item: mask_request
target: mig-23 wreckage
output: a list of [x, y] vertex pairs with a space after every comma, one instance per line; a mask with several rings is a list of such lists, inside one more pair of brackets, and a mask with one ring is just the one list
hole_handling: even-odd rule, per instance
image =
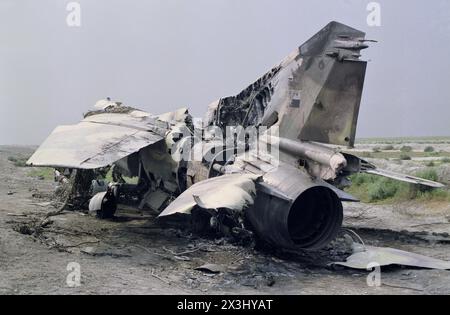
[[[89, 209], [101, 217], [113, 216], [117, 203], [130, 203], [142, 209], [157, 211], [159, 218], [188, 217], [193, 224], [203, 229], [217, 229], [225, 233], [237, 229], [254, 231], [258, 237], [275, 246], [288, 249], [315, 249], [323, 247], [336, 237], [342, 225], [343, 215], [342, 201], [359, 201], [341, 189], [351, 184], [347, 176], [360, 172], [384, 176], [411, 183], [438, 188], [444, 186], [438, 183], [410, 176], [384, 171], [358, 157], [340, 152], [330, 145], [350, 147], [354, 145], [357, 122], [367, 63], [361, 59], [360, 51], [368, 47], [364, 33], [336, 22], [332, 22], [263, 76], [236, 96], [223, 98], [210, 105], [203, 124], [199, 127], [185, 109], [161, 115], [153, 115], [108, 99], [97, 103], [94, 110], [87, 113], [82, 121], [75, 125], [57, 127], [28, 161], [28, 165], [53, 167], [57, 170], [58, 178], [65, 181], [64, 172], [77, 178], [72, 197], [89, 202]], [[112, 180], [107, 186], [98, 180], [96, 176], [112, 168]], [[125, 183], [124, 177], [139, 178], [136, 184]]]

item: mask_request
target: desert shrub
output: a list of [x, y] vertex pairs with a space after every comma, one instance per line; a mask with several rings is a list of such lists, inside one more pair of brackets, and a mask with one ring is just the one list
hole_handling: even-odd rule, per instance
[[424, 152], [429, 153], [435, 152], [435, 151], [434, 147], [430, 146], [427, 146], [424, 150]]
[[435, 167], [435, 163], [432, 161], [429, 162], [425, 164], [427, 167]]
[[[441, 201], [446, 201], [450, 202], [450, 189], [446, 188], [438, 189], [434, 189], [430, 187], [420, 185], [416, 185], [410, 189], [414, 199], [426, 200]], [[421, 171], [416, 174], [416, 176], [426, 179], [439, 182], [440, 179], [438, 174], [435, 169], [429, 169], [427, 170]]]
[[412, 160], [411, 156], [410, 156], [407, 154], [401, 154], [399, 158], [401, 158], [399, 159], [405, 161], [409, 160]]
[[441, 158], [441, 162], [446, 164], [449, 163], [450, 163], [450, 158], [446, 157], [442, 159]]
[[29, 159], [22, 157], [21, 157], [12, 156], [8, 157], [8, 160], [13, 163], [16, 167], [25, 167], [26, 165], [26, 161]]
[[387, 145], [382, 148], [384, 151], [390, 151], [395, 150], [395, 147], [392, 145]]
[[416, 174], [416, 176], [424, 179], [434, 181], [438, 181], [439, 179], [439, 177], [436, 170], [434, 169], [427, 169], [422, 171], [421, 171]]
[[450, 203], [450, 190], [446, 189], [435, 189], [425, 186], [417, 185], [413, 185], [412, 187], [411, 185], [410, 194], [409, 192], [410, 199], [431, 200], [438, 201], [436, 200], [445, 201], [449, 201]]
[[384, 179], [379, 180], [368, 187], [368, 195], [369, 199], [371, 202], [380, 201], [391, 198], [395, 196], [399, 190], [399, 185], [398, 183], [388, 179], [382, 178]]
[[403, 152], [412, 152], [413, 150], [414, 149], [410, 146], [405, 146], [401, 147], [400, 151]]
[[377, 178], [374, 176], [369, 174], [359, 173], [352, 176], [351, 179], [353, 185], [360, 186], [366, 184], [374, 183], [375, 182]]
[[450, 191], [445, 189], [434, 189], [425, 194], [425, 197], [427, 197], [433, 200], [445, 200], [450, 202]]
[[53, 168], [43, 167], [38, 167], [34, 168], [31, 168], [28, 173], [27, 175], [31, 177], [39, 178], [41, 179], [50, 180], [54, 179], [54, 170]]

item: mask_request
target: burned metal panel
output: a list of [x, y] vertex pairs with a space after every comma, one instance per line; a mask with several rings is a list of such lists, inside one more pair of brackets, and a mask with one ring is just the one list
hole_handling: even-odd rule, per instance
[[206, 209], [213, 209], [224, 208], [236, 211], [241, 211], [246, 207], [253, 204], [256, 192], [255, 183], [260, 176], [247, 174], [230, 174], [217, 177], [202, 181], [192, 186], [184, 192], [165, 209], [159, 216], [162, 217], [172, 215], [177, 213], [186, 214], [190, 214], [192, 209], [196, 206]]
[[113, 121], [121, 121], [122, 125], [116, 124], [110, 124], [105, 122], [105, 116], [98, 117], [92, 116], [76, 125], [66, 126], [60, 126], [55, 129], [28, 161], [27, 164], [34, 166], [46, 166], [61, 167], [83, 169], [93, 169], [107, 166], [145, 147], [162, 140], [162, 136], [152, 131], [146, 131], [137, 126], [134, 128], [123, 124], [127, 121], [128, 115], [122, 114], [103, 114], [113, 116]]
[[206, 119], [211, 125], [214, 124], [225, 130], [226, 126], [242, 126], [246, 127], [252, 125], [260, 125], [263, 119], [266, 110], [271, 100], [274, 90], [274, 86], [272, 85], [272, 81], [281, 69], [281, 66], [276, 66], [259, 79], [252, 84], [237, 95], [220, 99], [219, 101], [210, 104]]

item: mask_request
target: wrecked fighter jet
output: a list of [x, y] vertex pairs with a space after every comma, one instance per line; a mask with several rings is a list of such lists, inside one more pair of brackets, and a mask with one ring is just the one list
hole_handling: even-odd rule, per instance
[[[57, 127], [28, 161], [29, 166], [55, 167], [61, 179], [75, 178], [74, 198], [80, 198], [91, 211], [101, 217], [112, 217], [118, 204], [125, 203], [157, 213], [160, 220], [187, 218], [198, 230], [213, 230], [222, 233], [236, 233], [250, 231], [270, 244], [287, 249], [316, 249], [325, 246], [337, 236], [343, 221], [343, 201], [359, 201], [342, 190], [350, 184], [348, 176], [360, 172], [373, 174], [433, 188], [444, 187], [438, 183], [410, 176], [384, 171], [356, 156], [340, 152], [339, 146], [353, 147], [367, 63], [361, 59], [361, 50], [368, 48], [365, 33], [336, 22], [332, 22], [259, 79], [235, 96], [223, 98], [209, 105], [205, 119], [201, 122], [191, 117], [186, 109], [160, 115], [154, 115], [107, 99], [98, 102], [93, 110], [84, 115], [84, 119], [75, 125]], [[110, 182], [106, 183], [103, 177], [108, 172], [112, 173]], [[126, 178], [136, 178], [133, 184]]]

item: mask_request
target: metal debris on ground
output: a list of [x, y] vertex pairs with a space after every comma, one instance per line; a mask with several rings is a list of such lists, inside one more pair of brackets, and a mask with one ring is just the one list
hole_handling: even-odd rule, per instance
[[347, 258], [347, 262], [335, 262], [330, 265], [337, 265], [355, 269], [367, 270], [369, 268], [373, 268], [374, 264], [381, 267], [394, 265], [401, 266], [406, 266], [418, 268], [446, 270], [450, 270], [450, 262], [437, 259], [409, 252], [391, 248], [365, 246], [365, 250], [360, 244], [355, 244], [354, 249], [354, 254]]
[[226, 267], [222, 265], [214, 264], [208, 263], [210, 264], [205, 264], [201, 266], [195, 268], [195, 270], [200, 271], [205, 273], [218, 274], [224, 272], [226, 269]]

